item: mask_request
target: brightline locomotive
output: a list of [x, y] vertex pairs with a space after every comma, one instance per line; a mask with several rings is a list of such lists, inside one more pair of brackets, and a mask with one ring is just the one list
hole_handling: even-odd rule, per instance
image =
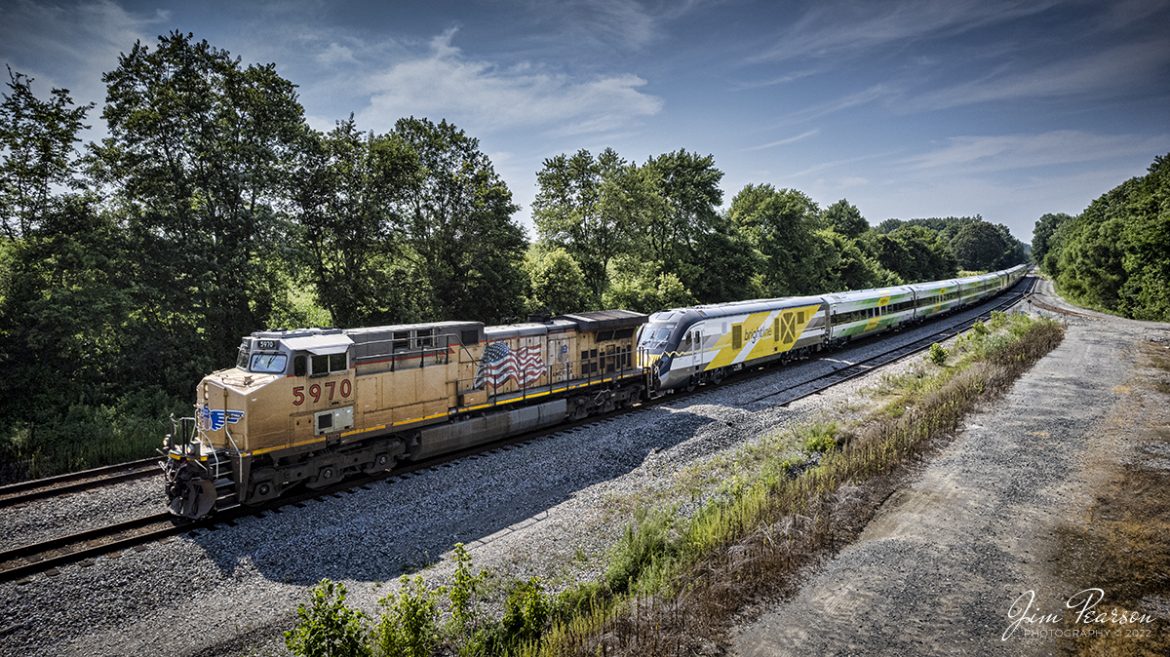
[[986, 275], [896, 287], [815, 296], [757, 300], [674, 309], [651, 315], [615, 310], [564, 315], [547, 321], [487, 327], [478, 322], [447, 322], [351, 329], [308, 329], [256, 332], [242, 340], [236, 366], [205, 376], [196, 389], [195, 416], [181, 419], [164, 443], [167, 489], [172, 514], [194, 518], [237, 504], [257, 504], [272, 500], [294, 487], [323, 488], [353, 473], [386, 470], [399, 461], [422, 459], [626, 406], [637, 400], [720, 380], [731, 372], [809, 353], [939, 315], [993, 296], [1014, 285], [1027, 272], [1024, 265]]

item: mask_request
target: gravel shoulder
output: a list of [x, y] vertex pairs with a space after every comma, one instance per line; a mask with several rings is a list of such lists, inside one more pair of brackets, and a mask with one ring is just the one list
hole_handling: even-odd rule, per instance
[[[279, 633], [292, 625], [296, 605], [307, 598], [307, 588], [326, 576], [347, 584], [351, 602], [371, 613], [399, 574], [421, 572], [428, 580], [442, 581], [452, 568], [444, 558], [455, 542], [468, 543], [477, 567], [484, 566], [505, 578], [539, 576], [556, 587], [596, 573], [597, 565], [628, 519], [631, 501], [650, 495], [686, 494], [676, 481], [689, 467], [706, 462], [762, 434], [854, 407], [866, 387], [920, 359], [910, 358], [792, 404], [783, 394], [756, 402], [763, 393], [873, 355], [889, 346], [870, 343], [833, 353], [828, 358], [791, 365], [753, 379], [734, 383], [516, 447], [498, 450], [405, 477], [194, 535], [64, 569], [57, 576], [37, 575], [25, 582], [0, 584], [0, 653], [28, 655], [99, 655], [154, 654], [194, 655], [285, 654]], [[929, 324], [890, 338], [897, 343], [912, 341], [939, 329]], [[47, 523], [63, 512], [38, 505]]]
[[[1051, 654], [1057, 647], [1052, 636], [1028, 636], [1023, 630], [1003, 639], [1012, 602], [1031, 589], [1043, 613], [1062, 610], [1064, 601], [1079, 589], [1066, 590], [1067, 583], [1052, 567], [1052, 559], [1063, 550], [1061, 528], [1092, 506], [1102, 447], [1126, 435], [1115, 421], [1129, 402], [1140, 347], [1147, 339], [1170, 336], [1170, 327], [1096, 314], [1062, 318], [1068, 325], [1064, 342], [1017, 381], [1011, 391], [994, 406], [969, 417], [964, 429], [926, 464], [910, 484], [893, 494], [881, 507], [859, 538], [812, 574], [795, 595], [771, 605], [733, 631], [731, 653], [744, 656], [828, 654], [837, 655], [1000, 655]], [[1068, 306], [1043, 285], [1038, 292], [1050, 305]]]

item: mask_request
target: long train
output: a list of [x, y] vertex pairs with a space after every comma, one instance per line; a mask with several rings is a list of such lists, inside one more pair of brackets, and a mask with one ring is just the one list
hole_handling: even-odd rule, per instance
[[196, 519], [230, 505], [266, 503], [294, 487], [323, 488], [352, 473], [385, 470], [400, 461], [425, 458], [603, 412], [678, 389], [716, 382], [738, 369], [796, 357], [940, 315], [994, 296], [1015, 284], [1027, 270], [1023, 265], [975, 277], [850, 292], [693, 306], [644, 315], [623, 309], [571, 314], [544, 321], [493, 327], [477, 322], [446, 322], [351, 329], [305, 329], [256, 332], [242, 340], [236, 366], [207, 375], [196, 388], [195, 415], [175, 421], [175, 431], [164, 439], [166, 489], [172, 514]]

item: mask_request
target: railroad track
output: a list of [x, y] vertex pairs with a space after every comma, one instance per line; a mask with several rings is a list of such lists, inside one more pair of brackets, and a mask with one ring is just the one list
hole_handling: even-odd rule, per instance
[[1090, 319], [1098, 319], [1092, 315], [1064, 308], [1045, 302], [1034, 297], [1028, 300], [1033, 306], [1055, 313], [1070, 316], [1080, 317]]
[[0, 486], [0, 508], [10, 507], [27, 502], [74, 492], [94, 489], [125, 481], [139, 479], [161, 474], [158, 456], [144, 459], [72, 473]]
[[[599, 425], [629, 410], [624, 409], [508, 438], [414, 463], [404, 464], [392, 470], [349, 479], [327, 488], [306, 491], [257, 507], [238, 506], [219, 511], [212, 517], [192, 521], [161, 513], [20, 547], [0, 553], [0, 582], [19, 580], [39, 572], [52, 572], [64, 565], [95, 558], [112, 552], [134, 548], [191, 531], [233, 524], [239, 519], [274, 512], [278, 513], [286, 506], [302, 507], [312, 500], [352, 493], [388, 479], [396, 479], [463, 459], [528, 443], [547, 436]], [[1035, 279], [1029, 278], [1024, 290], [1010, 292], [997, 304], [977, 316], [871, 357], [798, 382], [792, 382], [749, 401], [753, 403], [783, 394], [800, 391], [781, 406], [817, 393], [927, 348], [932, 344], [958, 334], [996, 311], [1006, 309], [1019, 302], [1031, 291]], [[738, 374], [733, 385], [743, 384], [767, 372], [759, 370]], [[640, 404], [637, 408], [647, 408], [671, 401], [678, 397], [667, 396]], [[158, 459], [149, 459], [156, 467]]]

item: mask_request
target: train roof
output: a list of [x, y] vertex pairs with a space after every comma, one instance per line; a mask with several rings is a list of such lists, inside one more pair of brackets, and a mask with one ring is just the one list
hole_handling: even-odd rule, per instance
[[751, 300], [693, 306], [673, 309], [652, 314], [650, 318], [650, 322], [678, 322], [685, 318], [703, 319], [724, 317], [742, 314], [747, 314], [797, 306], [820, 305], [824, 303], [824, 298], [820, 296], [801, 296]]
[[572, 321], [586, 331], [611, 330], [639, 326], [647, 321], [648, 315], [624, 309], [613, 309], [567, 314], [558, 316], [557, 319]]
[[832, 303], [839, 303], [879, 298], [901, 294], [912, 294], [912, 288], [909, 286], [890, 286], [892, 287], [874, 288], [861, 290], [836, 292], [824, 295], [825, 299]]

